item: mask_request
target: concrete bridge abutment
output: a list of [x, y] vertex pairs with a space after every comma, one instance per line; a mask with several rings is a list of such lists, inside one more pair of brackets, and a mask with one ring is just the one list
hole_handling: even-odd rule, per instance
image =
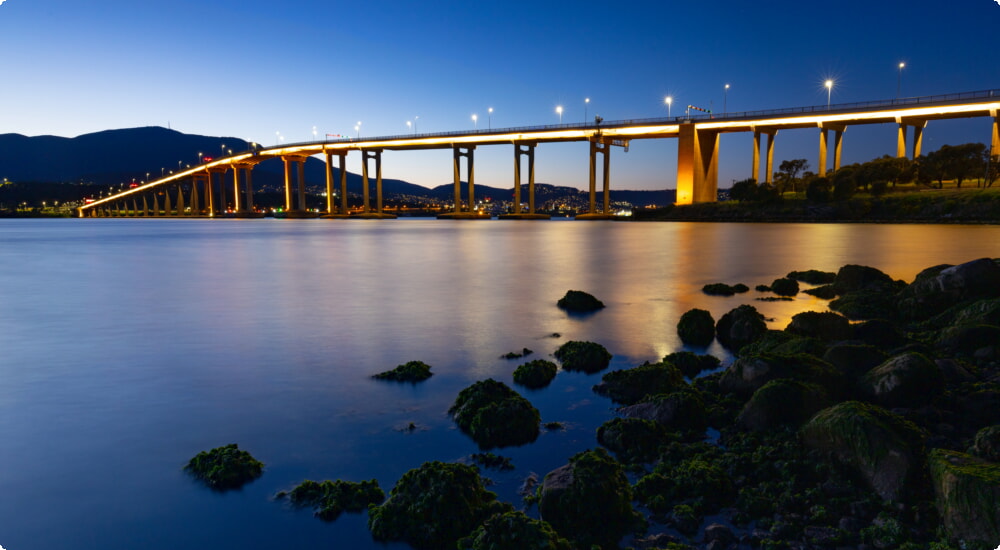
[[687, 204], [717, 201], [718, 191], [718, 168], [719, 132], [714, 130], [699, 130], [693, 123], [681, 123], [679, 127], [678, 137], [677, 190], [676, 204]]

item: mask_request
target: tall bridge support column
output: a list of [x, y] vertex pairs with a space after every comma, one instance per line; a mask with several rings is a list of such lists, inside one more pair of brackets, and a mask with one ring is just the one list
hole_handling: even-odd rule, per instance
[[[332, 151], [328, 150], [324, 150], [326, 166], [326, 172], [327, 213], [321, 217], [329, 219], [336, 218], [345, 218], [349, 216], [347, 205], [347, 191], [346, 187], [347, 181], [346, 162], [347, 150], [342, 150]], [[341, 204], [339, 208], [336, 203], [335, 183], [334, 182], [332, 160], [334, 153], [339, 157], [339, 166], [340, 192]]]
[[292, 204], [291, 183], [290, 162], [292, 162], [289, 157], [282, 156], [283, 165], [284, 171], [283, 170], [284, 179], [285, 201], [285, 209], [287, 213], [293, 210]]
[[161, 215], [159, 206], [158, 193], [154, 191], [153, 196], [153, 216], [158, 217]]
[[[596, 136], [590, 139], [589, 170], [589, 208], [587, 214], [577, 214], [576, 219], [611, 219], [610, 204], [610, 153], [612, 141]], [[603, 208], [601, 213], [597, 213], [596, 202], [597, 158], [599, 154], [603, 155]]]
[[198, 189], [199, 178], [197, 176], [193, 176], [191, 180], [191, 190], [190, 194], [191, 206], [191, 215], [196, 216], [200, 215], [200, 207], [201, 207]]
[[718, 132], [710, 130], [698, 130], [694, 123], [682, 123], [679, 127], [678, 160], [677, 167], [677, 204], [689, 204], [697, 202], [713, 202], [717, 201], [718, 177]]
[[252, 175], [253, 165], [243, 165], [244, 174], [245, 194], [245, 210], [249, 213], [254, 213], [254, 207], [253, 192]]
[[143, 207], [142, 216], [145, 217], [149, 217], [149, 215], [148, 198], [146, 193], [143, 193], [142, 197], [143, 199]]
[[239, 177], [240, 167], [236, 164], [232, 165], [233, 179], [233, 195], [234, 213], [237, 215], [245, 214], [244, 204], [240, 199], [240, 179]]
[[911, 125], [914, 129], [913, 148], [913, 159], [919, 157], [922, 144], [922, 132], [925, 127], [927, 122], [925, 119], [915, 118], [896, 117], [896, 121], [898, 125], [897, 144], [897, 158], [906, 158], [906, 141], [907, 127]]
[[182, 185], [179, 182], [177, 185], [177, 203], [176, 216], [182, 216], [186, 215], [185, 208], [185, 204]]
[[827, 172], [827, 160], [829, 131], [834, 129], [835, 133], [834, 158], [834, 171], [839, 169], [840, 165], [842, 138], [843, 133], [846, 129], [846, 125], [840, 124], [834, 124], [819, 122], [818, 125], [820, 129], [820, 141], [818, 171], [818, 176], [825, 177]]
[[304, 172], [306, 157], [301, 157], [296, 160], [297, 164], [298, 202], [298, 210], [303, 212], [307, 211], [305, 196], [305, 172]]
[[[770, 184], [773, 161], [774, 140], [778, 130], [773, 128], [763, 129], [754, 128], [753, 133], [753, 147], [752, 174], [751, 178], [758, 182], [763, 181]], [[763, 133], [767, 138], [767, 151], [765, 155], [765, 174], [764, 178], [759, 178], [760, 162], [760, 137]]]
[[203, 186], [205, 198], [205, 204], [206, 214], [210, 217], [214, 217], [215, 213], [214, 197], [212, 181], [212, 176], [210, 171], [206, 171], [206, 173], [200, 176], [203, 182]]
[[164, 189], [164, 216], [172, 216], [173, 214], [172, 207], [172, 203], [170, 195], [170, 189], [166, 186]]
[[[392, 219], [397, 216], [383, 213], [383, 193], [382, 186], [381, 149], [361, 149], [362, 157], [363, 201], [363, 212], [356, 217], [367, 219]], [[372, 212], [370, 204], [369, 165], [369, 160], [375, 160], [376, 192], [376, 211]]]
[[[440, 219], [477, 219], [490, 217], [476, 212], [474, 185], [474, 145], [464, 147], [456, 145], [453, 148], [454, 201], [454, 211], [436, 216]], [[467, 176], [469, 189], [468, 194], [469, 207], [467, 212], [463, 212], [461, 197], [461, 160], [464, 156], [466, 160]]]
[[138, 217], [139, 213], [137, 199], [134, 195], [133, 197], [132, 202], [132, 210], [131, 217]]
[[997, 110], [991, 110], [992, 123], [991, 142], [990, 151], [990, 155], [1000, 155], [1000, 115]]
[[[512, 213], [499, 215], [500, 219], [550, 219], [549, 215], [536, 213], [535, 192], [535, 174], [534, 165], [536, 142], [514, 142], [514, 191], [513, 195], [514, 209]], [[528, 213], [523, 213], [521, 207], [521, 156], [527, 156], [528, 172]]]

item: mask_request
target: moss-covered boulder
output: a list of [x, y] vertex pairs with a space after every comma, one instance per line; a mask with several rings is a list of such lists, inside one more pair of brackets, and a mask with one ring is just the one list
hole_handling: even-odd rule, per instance
[[651, 473], [641, 478], [635, 486], [636, 498], [656, 513], [661, 514], [670, 511], [677, 505], [690, 506], [699, 516], [716, 512], [723, 506], [729, 504], [736, 494], [733, 483], [723, 467], [719, 462], [700, 456], [694, 456], [683, 460], [676, 465], [665, 462], [658, 464]]
[[662, 362], [668, 363], [677, 367], [685, 377], [693, 379], [703, 371], [717, 369], [721, 363], [719, 359], [711, 355], [701, 355], [686, 351], [670, 353], [662, 359]]
[[461, 429], [468, 434], [484, 449], [525, 444], [534, 441], [539, 433], [540, 413], [529, 401], [501, 382], [491, 379], [477, 382], [461, 391], [449, 411]]
[[893, 279], [883, 272], [875, 268], [858, 265], [850, 264], [841, 267], [838, 271], [833, 284], [837, 287], [838, 294], [842, 294], [854, 291], [875, 289], [878, 290], [895, 286]]
[[708, 412], [704, 401], [698, 391], [693, 389], [685, 389], [665, 394], [660, 394], [648, 396], [638, 403], [621, 408], [618, 412], [627, 418], [638, 418], [657, 422], [665, 427], [667, 431], [680, 433], [688, 439], [696, 439], [702, 437], [708, 425]]
[[572, 312], [585, 313], [596, 311], [605, 307], [605, 304], [592, 295], [583, 291], [573, 290], [569, 290], [557, 303], [558, 307]]
[[892, 350], [904, 345], [907, 341], [906, 335], [899, 329], [897, 325], [887, 320], [880, 318], [876, 318], [854, 325], [854, 338], [886, 351]]
[[588, 373], [594, 373], [604, 369], [609, 365], [612, 355], [608, 350], [601, 345], [593, 342], [583, 341], [567, 341], [554, 352], [554, 356], [561, 362], [564, 369], [571, 371], [582, 371]]
[[987, 325], [961, 325], [963, 326], [948, 327], [940, 332], [936, 347], [948, 354], [960, 357], [981, 357], [991, 359], [998, 357], [1000, 348], [1000, 327]]
[[677, 325], [677, 333], [683, 343], [689, 345], [702, 347], [707, 346], [715, 339], [715, 321], [708, 311], [700, 309], [691, 309], [682, 315]]
[[611, 451], [622, 461], [627, 463], [640, 462], [651, 462], [657, 458], [660, 446], [664, 444], [668, 437], [668, 432], [663, 425], [655, 421], [638, 418], [614, 418], [601, 425], [597, 431], [597, 442]]
[[963, 453], [941, 449], [933, 449], [930, 454], [928, 461], [935, 497], [935, 502], [942, 521], [951, 538], [960, 542], [960, 547], [978, 550], [993, 550], [1000, 539], [1000, 464], [992, 463]]
[[851, 378], [855, 378], [863, 375], [890, 358], [887, 354], [875, 346], [864, 344], [841, 343], [830, 346], [821, 358], [826, 361]]
[[670, 363], [661, 362], [652, 364], [648, 363], [633, 368], [609, 372], [603, 375], [602, 382], [594, 386], [593, 390], [597, 393], [611, 398], [615, 402], [623, 404], [634, 404], [648, 395], [664, 393], [668, 393], [686, 384], [680, 371]]
[[369, 505], [380, 503], [386, 498], [376, 479], [356, 483], [341, 480], [317, 482], [310, 480], [306, 480], [294, 488], [289, 494], [290, 501], [297, 506], [306, 506], [314, 508], [316, 516], [327, 521], [335, 521], [344, 511], [351, 512], [360, 512], [366, 510]]
[[939, 314], [961, 302], [1000, 297], [1000, 266], [997, 261], [987, 258], [983, 258], [955, 266], [941, 265], [928, 268], [919, 273], [913, 282], [899, 293], [898, 302], [900, 310], [907, 319], [914, 320], [926, 319]]
[[812, 355], [804, 354], [786, 355], [766, 353], [740, 357], [730, 365], [719, 380], [719, 388], [726, 393], [734, 393], [747, 398], [770, 381], [785, 378], [814, 383], [825, 389], [831, 397], [835, 398], [843, 394], [847, 384], [842, 373], [828, 363]]
[[603, 448], [581, 452], [569, 459], [569, 463], [547, 474], [543, 482], [539, 510], [542, 519], [552, 525], [559, 534], [569, 539], [579, 548], [589, 548], [592, 544], [604, 548], [617, 548], [617, 542], [627, 533], [644, 527], [644, 520], [632, 507], [632, 489], [620, 464], [607, 454]]
[[798, 294], [799, 290], [799, 285], [796, 280], [787, 278], [780, 278], [773, 281], [770, 286], [771, 291], [780, 296], [794, 296]]
[[392, 370], [379, 373], [372, 376], [372, 378], [384, 380], [388, 380], [413, 383], [425, 380], [432, 376], [431, 367], [420, 361], [411, 361], [404, 364], [399, 365]]
[[854, 401], [847, 401], [820, 411], [800, 429], [803, 442], [807, 447], [830, 456], [858, 473], [879, 496], [888, 501], [899, 501], [923, 487], [923, 449], [922, 434], [915, 425], [877, 406]]
[[185, 469], [212, 488], [219, 490], [235, 489], [261, 476], [264, 464], [253, 457], [249, 452], [240, 450], [235, 443], [200, 452], [190, 460]]
[[831, 300], [837, 296], [837, 291], [835, 285], [831, 284], [824, 285], [813, 288], [804, 289], [802, 292], [825, 300]]
[[403, 541], [419, 549], [455, 548], [458, 540], [470, 534], [489, 517], [512, 510], [510, 505], [498, 501], [495, 493], [487, 491], [475, 467], [462, 464], [452, 464], [432, 461], [406, 472], [391, 491], [388, 498], [382, 505], [369, 507], [368, 527], [376, 541]]
[[803, 353], [822, 357], [828, 347], [827, 343], [816, 338], [800, 336], [786, 331], [768, 330], [763, 336], [754, 342], [740, 349], [739, 355], [744, 356], [763, 353], [772, 353], [782, 355], [793, 355]]
[[457, 545], [458, 550], [574, 550], [568, 540], [558, 535], [547, 522], [534, 519], [519, 511], [512, 511], [490, 517], [469, 536], [461, 540]]
[[895, 356], [867, 372], [860, 381], [860, 389], [863, 395], [873, 402], [886, 407], [916, 407], [926, 404], [943, 389], [944, 379], [941, 371], [935, 363], [922, 354], [910, 352]]
[[744, 293], [749, 291], [749, 287], [744, 284], [740, 283], [734, 285], [730, 285], [723, 283], [711, 283], [703, 286], [702, 290], [705, 294], [721, 296], [731, 296], [738, 293]]
[[817, 412], [829, 406], [831, 402], [825, 391], [818, 385], [790, 379], [778, 379], [767, 383], [755, 392], [739, 414], [737, 421], [746, 428], [755, 431], [766, 431], [786, 427], [798, 427], [813, 416]]
[[767, 328], [764, 317], [751, 305], [742, 305], [723, 315], [716, 325], [716, 335], [721, 344], [730, 350], [737, 351], [761, 337], [767, 332]]
[[992, 425], [978, 431], [974, 439], [974, 445], [970, 450], [971, 454], [988, 461], [1000, 463], [1000, 425]]
[[516, 368], [513, 374], [513, 379], [515, 383], [533, 389], [538, 389], [546, 386], [555, 378], [557, 371], [557, 366], [552, 362], [540, 359], [537, 359], [521, 365]]
[[840, 313], [849, 319], [856, 320], [864, 320], [880, 318], [895, 318], [897, 314], [896, 302], [892, 292], [885, 290], [859, 290], [842, 294], [840, 297], [830, 302], [829, 308]]
[[816, 338], [821, 340], [836, 341], [850, 339], [853, 335], [853, 330], [848, 319], [833, 312], [826, 312], [806, 311], [794, 315], [785, 330], [796, 335]]
[[803, 282], [814, 285], [824, 285], [832, 283], [836, 280], [837, 273], [828, 272], [811, 269], [806, 271], [793, 271], [787, 274], [786, 278]]

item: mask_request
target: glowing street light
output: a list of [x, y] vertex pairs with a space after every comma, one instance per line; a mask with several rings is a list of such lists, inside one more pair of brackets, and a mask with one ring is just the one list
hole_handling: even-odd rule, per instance
[[671, 116], [671, 108], [673, 100], [672, 96], [666, 96], [664, 100], [664, 101], [668, 108], [668, 118], [672, 117]]
[[901, 94], [901, 75], [902, 71], [905, 66], [905, 62], [900, 62], [898, 65], [898, 69], [897, 92], [897, 100]]
[[729, 85], [728, 83], [724, 85], [724, 111], [723, 109], [724, 116], [727, 112], [727, 102], [728, 90], [730, 87], [730, 83]]
[[[408, 130], [412, 129], [413, 123], [412, 125], [412, 121], [407, 120], [406, 122], [408, 129]], [[415, 134], [415, 131], [414, 132]]]
[[357, 138], [360, 139], [360, 131], [361, 121], [358, 121], [354, 128], [356, 130], [357, 134]]
[[203, 153], [201, 152], [198, 153], [199, 160], [199, 164], [203, 163], [202, 162]]
[[318, 140], [317, 139], [317, 127], [315, 126], [312, 127], [312, 132], [314, 141]]
[[828, 93], [828, 98], [827, 107], [829, 110], [830, 106], [830, 102], [833, 83], [833, 81], [829, 79], [825, 81], [824, 85], [827, 89]]
[[491, 107], [489, 108], [488, 109], [488, 129], [491, 130], [492, 126], [492, 116], [493, 108]]
[[563, 108], [561, 105], [556, 107], [556, 112], [558, 113], [559, 117], [559, 123], [562, 124], [562, 120]]
[[478, 121], [477, 123], [478, 118], [476, 114], [472, 114], [471, 118], [474, 123], [475, 129], [478, 129]]
[[590, 98], [585, 98], [584, 105], [585, 103], [585, 112], [584, 123], [588, 122], [587, 121], [588, 108], [590, 100]]

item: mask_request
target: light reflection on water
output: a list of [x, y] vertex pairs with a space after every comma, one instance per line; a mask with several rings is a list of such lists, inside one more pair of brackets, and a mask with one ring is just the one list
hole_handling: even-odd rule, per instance
[[[328, 525], [270, 498], [305, 478], [377, 479], [387, 491], [403, 472], [427, 460], [458, 460], [477, 450], [445, 414], [459, 389], [489, 376], [508, 382], [518, 363], [498, 356], [527, 347], [543, 358], [568, 339], [600, 341], [616, 356], [611, 368], [625, 368], [682, 349], [674, 331], [679, 315], [696, 306], [717, 317], [741, 303], [752, 303], [781, 329], [796, 311], [825, 308], [825, 302], [802, 294], [793, 302], [755, 302], [756, 292], [730, 298], [704, 296], [700, 286], [713, 282], [766, 284], [792, 270], [834, 270], [847, 263], [871, 265], [905, 281], [931, 265], [1000, 256], [999, 227], [967, 226], [536, 222], [211, 220], [0, 220], [0, 442], [0, 544], [7, 548], [200, 548], [212, 546], [381, 548], [368, 537], [364, 516], [347, 515]], [[517, 503], [516, 488], [530, 471], [541, 476], [576, 452], [595, 446], [594, 429], [612, 414], [612, 403], [590, 391], [600, 377], [561, 372], [549, 389], [522, 392], [541, 410], [543, 420], [566, 421], [567, 430], [544, 433], [534, 445], [501, 451], [519, 468], [513, 473], [488, 472], [502, 498]], [[264, 477], [239, 491], [220, 494], [203, 489], [182, 473], [181, 466], [198, 451], [235, 441], [268, 464]], [[369, 376], [415, 358], [433, 365], [436, 376], [417, 386], [375, 383]], [[553, 305], [568, 288], [589, 291], [609, 306], [592, 316], [569, 316]], [[411, 421], [419, 427], [411, 433], [401, 429]], [[707, 351], [726, 356], [715, 344]]]

